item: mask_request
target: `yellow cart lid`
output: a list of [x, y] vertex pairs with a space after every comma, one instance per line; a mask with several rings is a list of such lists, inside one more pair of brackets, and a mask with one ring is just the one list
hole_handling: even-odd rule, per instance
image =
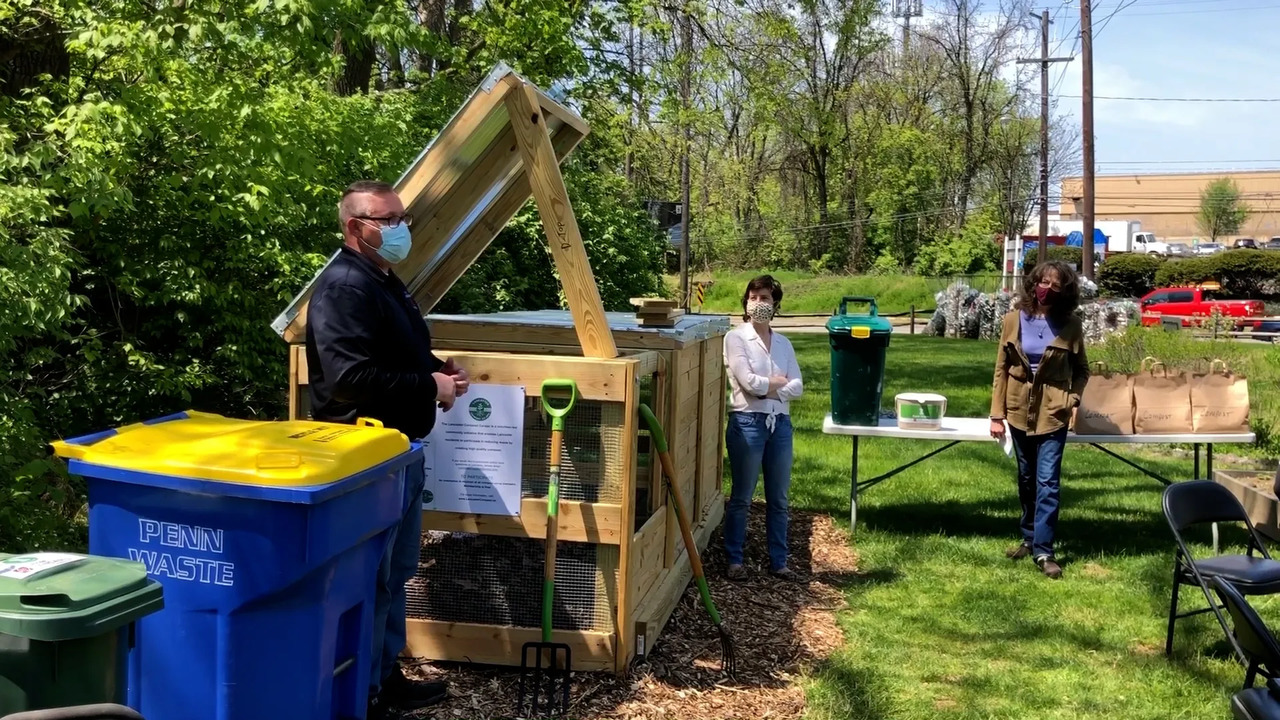
[[397, 430], [384, 428], [376, 421], [362, 421], [355, 426], [311, 421], [246, 421], [191, 410], [179, 414], [82, 437], [52, 443], [56, 455], [73, 461], [72, 472], [78, 472], [88, 465], [142, 473], [235, 483], [288, 487], [325, 485], [354, 476], [408, 452], [411, 447], [409, 439]]

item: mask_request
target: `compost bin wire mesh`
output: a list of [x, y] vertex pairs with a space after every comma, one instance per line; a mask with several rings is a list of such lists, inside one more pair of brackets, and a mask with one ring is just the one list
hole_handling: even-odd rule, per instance
[[[536, 628], [541, 626], [545, 540], [536, 539], [431, 531], [423, 535], [418, 572], [408, 585], [408, 614], [411, 618], [447, 622], [471, 623], [512, 627]], [[553, 625], [556, 630], [614, 632], [619, 552], [617, 546], [561, 541], [557, 547]]]
[[[579, 400], [566, 418], [562, 447], [558, 494], [562, 500], [620, 504], [624, 487], [625, 450], [629, 447], [624, 440], [624, 407], [623, 403]], [[550, 466], [550, 419], [542, 413], [540, 397], [529, 397], [526, 402], [522, 477], [522, 497], [546, 497]]]

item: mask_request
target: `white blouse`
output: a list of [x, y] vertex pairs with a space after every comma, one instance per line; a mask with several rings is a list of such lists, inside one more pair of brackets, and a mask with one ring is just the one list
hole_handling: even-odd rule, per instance
[[[790, 402], [801, 396], [803, 388], [801, 372], [790, 341], [775, 330], [772, 334], [771, 348], [767, 349], [763, 341], [750, 322], [744, 322], [726, 335], [724, 345], [724, 357], [729, 376], [730, 388], [730, 410], [736, 412], [757, 412], [769, 415], [788, 414]], [[789, 381], [772, 396], [768, 396], [770, 376], [785, 376]]]

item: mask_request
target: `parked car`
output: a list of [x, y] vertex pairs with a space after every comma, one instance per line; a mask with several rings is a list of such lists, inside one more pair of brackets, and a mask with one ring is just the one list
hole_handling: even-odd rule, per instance
[[1240, 238], [1234, 241], [1233, 248], [1236, 249], [1256, 249], [1259, 247], [1253, 238]]
[[1267, 250], [1280, 250], [1280, 237], [1272, 237], [1269, 241], [1265, 243], [1262, 247]]
[[1216, 297], [1218, 286], [1212, 282], [1199, 286], [1156, 289], [1140, 299], [1143, 325], [1153, 326], [1162, 324], [1164, 316], [1180, 317], [1182, 327], [1191, 327], [1193, 318], [1208, 317], [1216, 306], [1224, 316], [1238, 318], [1234, 324], [1237, 330], [1247, 324], [1256, 327], [1258, 322], [1248, 318], [1262, 318], [1265, 314], [1265, 304], [1258, 300], [1221, 300]]
[[1269, 334], [1258, 338], [1260, 341], [1268, 341], [1274, 343], [1280, 343], [1280, 319], [1268, 319], [1257, 322], [1253, 325], [1252, 332], [1257, 333], [1264, 333]]
[[1193, 253], [1191, 246], [1185, 243], [1168, 243], [1167, 255], [1172, 257], [1177, 256], [1183, 257], [1192, 255]]
[[1225, 246], [1220, 243], [1200, 243], [1195, 249], [1195, 254], [1200, 255], [1211, 255], [1225, 250]]

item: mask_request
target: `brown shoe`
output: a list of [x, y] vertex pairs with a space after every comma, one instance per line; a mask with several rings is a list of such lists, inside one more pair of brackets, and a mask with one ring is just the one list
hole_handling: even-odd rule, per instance
[[1062, 574], [1062, 569], [1052, 557], [1046, 556], [1037, 559], [1037, 564], [1045, 575], [1052, 579], [1059, 579]]
[[1005, 553], [1007, 558], [1014, 560], [1018, 560], [1027, 557], [1031, 554], [1031, 547], [1024, 543], [1008, 549]]

